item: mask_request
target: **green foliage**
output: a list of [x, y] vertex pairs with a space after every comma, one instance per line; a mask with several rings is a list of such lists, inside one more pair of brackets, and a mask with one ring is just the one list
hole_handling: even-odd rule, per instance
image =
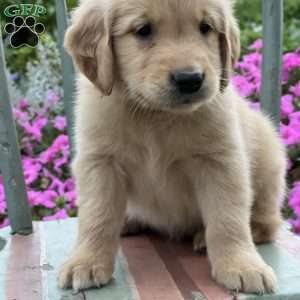
[[[238, 0], [236, 6], [236, 14], [239, 20], [241, 31], [241, 42], [244, 52], [245, 52], [247, 46], [251, 44], [257, 39], [262, 37], [262, 16], [261, 12], [262, 8], [262, 0]], [[284, 24], [285, 22], [284, 31], [284, 52], [296, 50], [300, 45], [300, 0], [284, 0]]]
[[[6, 52], [6, 61], [8, 62], [9, 68], [12, 73], [17, 72], [24, 73], [26, 68], [26, 64], [31, 60], [36, 58], [36, 48], [24, 47], [14, 49], [9, 45], [6, 34], [3, 31], [5, 24], [12, 21], [12, 19], [4, 15], [4, 11], [7, 6], [14, 4], [38, 4], [44, 6], [47, 10], [47, 14], [38, 18], [37, 17], [37, 21], [43, 23], [46, 29], [46, 32], [52, 35], [52, 36], [56, 36], [56, 23], [55, 4], [55, 0], [38, 0], [34, 1], [26, 0], [0, 0], [0, 10], [1, 30], [3, 35]], [[67, 0], [67, 5], [70, 9], [74, 8], [77, 4], [78, 0]]]
[[[243, 53], [247, 52], [247, 47], [254, 41], [262, 36], [261, 0], [237, 0], [236, 7], [236, 14], [239, 20], [241, 31], [241, 41]], [[284, 16], [285, 20], [284, 41], [284, 51], [291, 51], [300, 46], [300, 0], [284, 0]], [[2, 30], [6, 23], [11, 21], [11, 18], [4, 16], [4, 9], [9, 5], [23, 3], [33, 3], [45, 6], [48, 14], [38, 19], [44, 24], [47, 32], [53, 36], [56, 36], [55, 0], [38, 0], [34, 1], [26, 0], [1, 0], [0, 4], [1, 20]], [[36, 49], [25, 47], [14, 49], [9, 46], [6, 39], [6, 51], [7, 59], [11, 72], [24, 72], [28, 61], [36, 58]], [[67, 0], [67, 4], [70, 9], [74, 8], [77, 4], [79, 0]]]

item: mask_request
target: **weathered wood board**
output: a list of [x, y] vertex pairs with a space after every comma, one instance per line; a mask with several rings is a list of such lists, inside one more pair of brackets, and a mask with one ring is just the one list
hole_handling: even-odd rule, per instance
[[300, 240], [284, 228], [276, 243], [260, 246], [258, 248], [263, 257], [274, 269], [278, 277], [278, 289], [275, 295], [269, 295], [261, 296], [253, 295], [235, 294], [219, 286], [210, 277], [210, 267], [206, 256], [193, 253], [191, 243], [187, 242], [171, 242], [153, 235], [124, 238], [116, 263], [114, 278], [109, 285], [101, 289], [88, 290], [77, 294], [69, 290], [65, 291], [58, 288], [57, 283], [57, 274], [59, 265], [65, 260], [69, 253], [76, 237], [77, 219], [70, 219], [65, 221], [39, 222], [34, 223], [35, 234], [28, 236], [10, 236], [10, 228], [0, 230], [0, 293], [0, 300], [94, 300], [183, 300], [187, 299], [200, 300], [247, 300], [274, 300], [279, 299], [300, 300]]

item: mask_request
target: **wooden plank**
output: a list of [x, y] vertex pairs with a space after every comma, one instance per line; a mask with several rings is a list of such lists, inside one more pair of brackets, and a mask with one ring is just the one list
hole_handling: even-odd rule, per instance
[[[172, 242], [163, 237], [151, 236], [139, 236], [122, 239], [122, 250], [117, 257], [114, 279], [109, 285], [100, 289], [93, 289], [75, 294], [70, 290], [60, 290], [57, 285], [57, 279], [59, 267], [65, 259], [69, 256], [76, 238], [77, 230], [77, 219], [70, 219], [63, 221], [44, 222], [34, 223], [35, 234], [25, 237], [15, 236], [11, 238], [8, 228], [0, 230], [0, 236], [3, 248], [0, 252], [0, 299], [7, 300], [17, 299], [68, 300], [169, 300], [189, 299], [198, 300], [223, 300], [227, 299], [252, 300], [300, 300], [300, 294], [300, 238], [293, 235], [284, 228], [278, 240], [272, 244], [260, 245], [258, 249], [264, 259], [274, 270], [278, 278], [278, 288], [275, 294], [261, 296], [248, 294], [232, 295], [213, 281], [210, 275], [210, 266], [206, 256], [194, 253], [192, 249], [192, 241], [182, 242]], [[36, 290], [40, 298], [35, 298], [35, 294], [27, 294]], [[15, 298], [23, 294], [23, 298]]]
[[115, 269], [113, 279], [108, 286], [101, 288], [101, 290], [97, 289], [92, 289], [85, 292], [86, 300], [141, 300], [137, 291], [135, 283], [132, 280], [129, 275], [127, 265], [127, 261], [122, 252], [120, 252], [117, 257], [115, 265]]
[[167, 300], [181, 300], [185, 299], [181, 292], [178, 288], [172, 276], [169, 272], [163, 260], [161, 259], [154, 246], [148, 238], [144, 236], [137, 237], [129, 237], [123, 239], [122, 244], [123, 251], [127, 259], [130, 271], [135, 281], [141, 300], [158, 300], [162, 299]]
[[68, 127], [68, 135], [70, 140], [71, 146], [71, 152], [72, 158], [74, 153], [74, 144], [73, 140], [74, 132], [74, 105], [75, 83], [75, 75], [74, 68], [71, 57], [68, 55], [63, 46], [64, 42], [64, 38], [65, 32], [68, 26], [68, 18], [66, 2], [65, 0], [56, 0], [56, 14], [58, 35], [60, 48], [60, 52], [62, 65], [63, 85], [64, 95], [64, 106], [67, 119]]
[[277, 285], [277, 289], [275, 294], [261, 296], [241, 294], [238, 299], [245, 300], [300, 300], [300, 259], [300, 242], [298, 237], [288, 232], [285, 226], [281, 231], [277, 240], [273, 243], [261, 245], [257, 247], [259, 252], [265, 261], [273, 268], [278, 280]]
[[43, 260], [43, 264], [49, 266], [44, 272], [43, 280], [44, 278], [43, 286], [47, 285], [46, 291], [48, 292], [44, 294], [44, 300], [52, 299], [67, 300], [86, 300], [84, 292], [75, 293], [71, 290], [63, 290], [58, 287], [58, 273], [60, 265], [65, 261], [70, 254], [76, 238], [77, 230], [77, 222], [73, 218], [65, 221], [43, 222], [35, 223], [39, 225], [39, 230], [41, 234], [41, 238], [44, 242], [42, 249], [43, 252], [41, 256]]
[[6, 300], [5, 293], [5, 286], [7, 270], [10, 254], [10, 248], [11, 240], [10, 229], [11, 228], [7, 227], [6, 228], [0, 229], [0, 237], [2, 241], [2, 247], [0, 250], [0, 299]]
[[180, 254], [184, 251], [190, 255], [191, 253], [187, 247], [191, 246], [190, 243], [184, 247], [179, 250], [176, 243], [170, 243], [170, 241], [164, 241], [157, 237], [152, 236], [151, 240], [157, 252], [173, 278], [184, 299], [192, 298], [192, 291], [196, 292], [200, 292], [195, 282], [186, 271], [182, 265], [179, 260]]
[[206, 300], [215, 300], [219, 299], [226, 300], [232, 300], [233, 298], [232, 293], [228, 292], [226, 289], [219, 285], [212, 279], [211, 274], [211, 268], [208, 260], [206, 256], [188, 256], [186, 257], [180, 257], [179, 260], [183, 267], [185, 271], [193, 280], [196, 284], [197, 290], [200, 290], [204, 296]]
[[32, 231], [31, 213], [28, 202], [25, 185], [24, 178], [19, 149], [17, 142], [17, 134], [13, 118], [7, 79], [3, 46], [2, 42], [1, 31], [0, 33], [0, 169], [3, 176], [8, 211], [8, 215], [10, 220], [13, 233], [24, 234], [30, 234]]
[[283, 25], [283, 0], [262, 0], [263, 18], [263, 36], [264, 40], [263, 55], [263, 69], [261, 98], [262, 104], [262, 109], [271, 117], [277, 128], [279, 127], [280, 119], [280, 110], [281, 86], [282, 56], [282, 47]]
[[288, 226], [284, 226], [280, 232], [276, 241], [276, 245], [283, 249], [287, 250], [300, 264], [300, 236], [295, 234], [291, 232], [291, 225], [286, 225]]
[[201, 295], [204, 300], [215, 300], [219, 299], [226, 300], [230, 300], [233, 298], [231, 294], [222, 287], [219, 286], [211, 277], [211, 269], [206, 255], [195, 253], [192, 248], [192, 242], [190, 241], [173, 242], [167, 241], [161, 241], [157, 238], [152, 239], [155, 246], [163, 261], [172, 275], [175, 281], [185, 298], [190, 298], [192, 294], [197, 299]]
[[46, 277], [48, 289], [48, 299], [71, 300], [78, 300], [83, 298], [85, 300], [139, 300], [136, 292], [134, 283], [129, 279], [129, 275], [126, 266], [127, 263], [121, 252], [119, 254], [116, 263], [112, 282], [108, 285], [100, 289], [91, 289], [87, 291], [75, 294], [70, 290], [63, 290], [58, 288], [57, 283], [58, 271], [61, 264], [69, 257], [77, 235], [77, 219], [69, 219], [69, 220], [57, 222], [58, 221], [39, 223], [40, 228], [40, 232], [43, 232], [43, 239], [46, 243], [45, 246], [46, 260], [45, 264], [51, 266], [48, 270], [44, 271], [48, 274]]
[[40, 242], [38, 229], [34, 234], [27, 236], [14, 235], [11, 238], [9, 253], [9, 257], [6, 274], [5, 283], [5, 299], [20, 299], [41, 300], [43, 292], [42, 289], [42, 278], [40, 270]]

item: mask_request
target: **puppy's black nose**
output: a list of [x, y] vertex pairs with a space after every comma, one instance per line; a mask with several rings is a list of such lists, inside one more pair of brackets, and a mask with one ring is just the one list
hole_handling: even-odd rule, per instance
[[203, 83], [205, 77], [204, 73], [196, 72], [198, 71], [186, 70], [175, 70], [177, 71], [171, 73], [170, 76], [170, 81], [173, 86], [182, 94], [191, 94], [196, 92], [199, 91]]

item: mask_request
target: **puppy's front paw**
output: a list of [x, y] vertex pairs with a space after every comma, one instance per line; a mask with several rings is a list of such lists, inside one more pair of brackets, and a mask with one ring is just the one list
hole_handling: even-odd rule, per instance
[[222, 261], [213, 267], [213, 276], [217, 282], [223, 285], [230, 290], [241, 291], [249, 293], [259, 293], [257, 294], [271, 293], [275, 291], [276, 283], [276, 277], [271, 267], [266, 264], [259, 258], [249, 258], [249, 256], [244, 256], [246, 257], [237, 259], [233, 257], [231, 261], [223, 262]]
[[80, 257], [79, 255], [72, 257], [62, 265], [59, 274], [59, 286], [62, 288], [72, 288], [76, 291], [93, 287], [100, 287], [108, 283], [112, 276], [113, 270], [113, 263], [91, 256]]

